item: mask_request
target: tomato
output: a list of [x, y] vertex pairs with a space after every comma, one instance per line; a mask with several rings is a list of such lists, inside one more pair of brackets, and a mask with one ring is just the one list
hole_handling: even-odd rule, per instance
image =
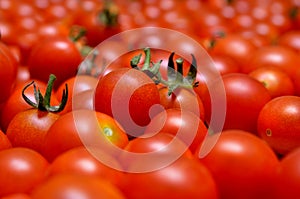
[[[91, 150], [86, 149], [85, 147], [81, 146], [82, 147], [77, 147], [69, 150], [57, 156], [51, 164], [49, 168], [49, 175], [55, 175], [63, 173], [76, 174], [91, 176], [96, 176], [103, 179], [107, 180], [116, 185], [122, 180], [123, 174], [120, 170], [122, 170], [120, 163], [113, 157], [96, 148]], [[97, 159], [97, 156], [101, 156], [101, 160]], [[106, 163], [109, 162], [109, 165]]]
[[[199, 161], [203, 163], [209, 170], [212, 174], [216, 182], [220, 194], [220, 198], [229, 199], [237, 199], [244, 198], [242, 199], [265, 198], [273, 198], [274, 188], [273, 182], [275, 181], [279, 166], [279, 161], [276, 155], [270, 147], [261, 139], [249, 132], [241, 130], [226, 130], [219, 134], [215, 134], [211, 136], [219, 136], [218, 140], [211, 150], [206, 156], [199, 158]], [[214, 139], [214, 137], [209, 137], [206, 139]], [[198, 151], [194, 154], [198, 157]]]
[[87, 176], [66, 174], [62, 174], [53, 176], [49, 179], [38, 186], [32, 191], [31, 196], [32, 199], [54, 199], [52, 198], [61, 199], [73, 199], [79, 197], [94, 199], [104, 198], [111, 199], [125, 199], [121, 192], [114, 186], [108, 182], [100, 178], [91, 176]]
[[51, 126], [48, 131], [45, 137], [45, 141], [42, 154], [51, 162], [59, 155], [64, 152], [70, 149], [80, 146], [88, 146], [98, 147], [104, 150], [109, 154], [116, 155], [117, 152], [114, 151], [114, 147], [110, 146], [110, 144], [107, 148], [107, 141], [120, 149], [126, 146], [128, 142], [128, 138], [126, 134], [120, 125], [110, 116], [100, 112], [96, 112], [93, 110], [76, 110], [72, 111], [60, 116]]
[[240, 72], [240, 68], [238, 64], [234, 59], [227, 56], [225, 56], [214, 54], [212, 54], [209, 56], [213, 59], [214, 65], [216, 68], [220, 73], [222, 75], [229, 73], [235, 73]]
[[[254, 133], [257, 133], [256, 127], [257, 125], [257, 118], [259, 113], [262, 108], [271, 98], [271, 97], [267, 89], [260, 82], [253, 78], [248, 75], [239, 73], [232, 73], [230, 74], [223, 75], [223, 82], [225, 90], [226, 96], [226, 106], [227, 104], [225, 121], [224, 125], [224, 129], [240, 129]], [[208, 90], [203, 100], [206, 116], [206, 120], [209, 124], [210, 116], [210, 98]], [[217, 89], [223, 89], [215, 84], [212, 85]]]
[[[130, 199], [141, 198], [148, 199], [152, 198], [161, 199], [169, 198], [176, 199], [180, 199], [184, 198], [195, 199], [203, 198], [210, 199], [218, 199], [218, 190], [216, 189], [216, 185], [210, 173], [206, 167], [195, 159], [186, 157], [182, 157], [173, 162], [172, 164], [155, 171], [139, 173], [127, 173], [121, 186], [120, 187], [126, 198]], [[145, 162], [136, 162], [136, 168], [140, 167]], [[134, 190], [131, 188], [134, 187]]]
[[197, 147], [202, 143], [207, 133], [207, 128], [202, 120], [195, 114], [192, 112], [174, 108], [170, 109], [167, 109], [153, 117], [151, 121], [147, 126], [145, 130], [145, 136], [153, 135], [159, 133], [169, 133], [181, 139], [184, 143], [188, 145], [189, 148], [193, 153]]
[[[33, 108], [23, 99], [22, 95], [22, 91], [26, 85], [27, 85], [31, 82], [29, 79], [29, 81], [22, 84], [16, 87], [4, 104], [2, 110], [0, 124], [1, 122], [1, 127], [5, 132], [10, 122], [17, 113], [24, 111], [28, 109]], [[40, 90], [43, 95], [46, 91], [46, 87], [47, 87], [46, 83], [42, 82], [41, 81], [32, 79]], [[30, 100], [35, 102], [34, 89], [33, 87], [29, 87], [25, 92], [25, 94]], [[58, 105], [59, 102], [55, 95], [52, 95], [51, 100], [51, 105]]]
[[[24, 88], [21, 93], [23, 98], [32, 108], [27, 109], [21, 106], [18, 114], [16, 109], [15, 114], [12, 118], [7, 127], [6, 132], [7, 136], [11, 142], [13, 146], [26, 147], [33, 149], [41, 153], [44, 143], [44, 139], [47, 132], [50, 127], [59, 116], [56, 112], [62, 111], [60, 110], [64, 108], [68, 96], [67, 93], [67, 89], [62, 98], [62, 102], [57, 106], [51, 106], [51, 95], [54, 81], [56, 77], [50, 74], [49, 80], [44, 97], [41, 92], [41, 90], [37, 89], [35, 83], [33, 82], [27, 85]], [[35, 100], [33, 101], [28, 98], [25, 94], [26, 89], [32, 85], [33, 83]], [[22, 109], [26, 109], [23, 112]]]
[[279, 45], [286, 46], [296, 51], [296, 52], [300, 52], [300, 31], [296, 30], [292, 30], [294, 31], [289, 31], [284, 33], [278, 38], [277, 42]]
[[294, 95], [295, 93], [295, 88], [294, 83], [291, 77], [285, 72], [276, 67], [268, 66], [270, 67], [266, 66], [265, 67], [261, 67], [256, 69], [249, 73], [249, 77], [250, 76], [254, 78], [263, 83], [264, 86], [266, 87], [270, 94], [272, 98], [285, 95]]
[[[130, 140], [120, 155], [119, 159], [123, 167], [125, 172], [136, 172], [140, 173], [145, 172], [157, 170], [170, 164], [180, 157], [192, 157], [192, 154], [187, 145], [182, 141], [173, 135], [168, 133], [159, 133], [149, 137], [141, 137]], [[143, 167], [140, 167], [136, 170], [130, 171], [131, 168], [135, 169], [137, 163], [138, 165], [141, 160], [143, 161]]]
[[30, 199], [32, 198], [28, 195], [30, 194], [20, 193], [16, 193], [14, 194], [10, 194], [3, 197], [1, 198], [4, 199]]
[[299, 146], [300, 124], [299, 125], [300, 103], [300, 97], [296, 96], [282, 96], [273, 99], [267, 103], [265, 105], [260, 112], [258, 118], [257, 127], [259, 135], [279, 154], [285, 154]]
[[72, 97], [72, 101], [67, 103], [65, 109], [60, 113], [62, 114], [73, 111], [73, 110], [86, 109], [90, 110], [94, 110], [94, 95], [95, 91], [90, 89], [90, 90], [83, 91], [73, 95]]
[[7, 149], [12, 147], [11, 143], [7, 137], [6, 134], [2, 133], [4, 132], [0, 130], [0, 143], [1, 143], [0, 147], [0, 151], [4, 149]]
[[0, 151], [0, 163], [1, 167], [0, 178], [0, 195], [1, 197], [5, 195], [16, 193], [29, 193], [33, 188], [44, 180], [46, 176], [46, 172], [48, 168], [49, 164], [43, 156], [37, 152], [27, 148], [23, 148], [16, 147]]
[[275, 190], [276, 195], [275, 195], [274, 199], [292, 199], [296, 198], [299, 193], [299, 189], [298, 188], [300, 184], [300, 150], [299, 146], [292, 151], [284, 156], [280, 163], [280, 168], [278, 177], [276, 180], [277, 186]]
[[69, 78], [76, 75], [78, 67], [82, 60], [82, 57], [78, 49], [75, 44], [70, 38], [61, 36], [62, 37], [51, 37], [47, 39], [41, 41], [32, 47], [32, 50], [28, 58], [28, 65], [31, 78], [35, 78], [47, 82], [48, 78], [50, 74], [54, 74], [57, 78], [57, 85], [60, 85], [64, 81]]
[[296, 52], [289, 48], [289, 47], [277, 45], [267, 45], [269, 46], [264, 46], [258, 49], [250, 55], [250, 58], [247, 63], [246, 62], [247, 66], [243, 71], [248, 73], [252, 71], [257, 68], [267, 66], [272, 66], [277, 67], [284, 71], [289, 75], [292, 77], [295, 72], [295, 70], [298, 66], [298, 62], [299, 58]]
[[[211, 54], [217, 54], [230, 57], [235, 60], [238, 64], [240, 68], [241, 72], [246, 72], [247, 66], [247, 62], [249, 61], [250, 57], [252, 54], [256, 49], [256, 47], [247, 39], [237, 34], [229, 34], [222, 38], [218, 39], [215, 44], [209, 52]], [[238, 49], [240, 50], [235, 50]]]
[[158, 90], [154, 82], [144, 73], [135, 69], [124, 68], [115, 70], [102, 77], [99, 81], [95, 93], [95, 110], [109, 115], [115, 118], [121, 125], [127, 133], [135, 137], [143, 132], [144, 128], [150, 121], [149, 113], [153, 115], [159, 111], [153, 106], [160, 103], [160, 98]]
[[[81, 92], [88, 90], [93, 90], [96, 88], [98, 81], [98, 79], [92, 76], [86, 75], [76, 75], [64, 81], [57, 89], [55, 94], [59, 99], [62, 95], [66, 84], [68, 85], [69, 93], [69, 98], [67, 102], [66, 107], [72, 107], [73, 99], [74, 95], [78, 94]], [[72, 109], [66, 108], [59, 114], [64, 114]]]
[[168, 94], [169, 90], [168, 87], [163, 86], [159, 86], [160, 102], [162, 106], [166, 109], [173, 108], [183, 109], [194, 113], [203, 120], [205, 119], [205, 115], [204, 106], [202, 101], [198, 95], [191, 89], [179, 88], [175, 89], [170, 95]]
[[17, 74], [17, 71], [18, 65], [17, 61], [9, 49], [7, 45], [2, 42], [0, 42], [0, 61], [1, 59], [0, 66], [0, 80], [1, 78], [0, 85], [1, 94], [0, 97], [0, 104], [4, 102], [10, 95], [12, 91]]

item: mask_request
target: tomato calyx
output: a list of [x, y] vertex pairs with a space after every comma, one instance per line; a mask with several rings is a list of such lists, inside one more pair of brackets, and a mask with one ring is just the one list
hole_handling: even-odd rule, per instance
[[[52, 106], [50, 105], [52, 89], [53, 89], [53, 84], [56, 79], [56, 76], [52, 74], [51, 74], [49, 78], [49, 79], [46, 90], [45, 95], [43, 96], [39, 88], [37, 88], [35, 82], [33, 81], [24, 87], [22, 91], [22, 96], [25, 101], [30, 105], [35, 108], [39, 109], [38, 110], [50, 112], [54, 112], [54, 113], [62, 111], [66, 105], [68, 98], [68, 86], [69, 85], [65, 84], [65, 88], [63, 91], [61, 102], [59, 105]], [[25, 94], [26, 89], [33, 84], [34, 90], [35, 102], [31, 101]]]
[[97, 16], [98, 21], [106, 27], [113, 27], [117, 25], [118, 23], [118, 18], [119, 12], [118, 8], [113, 2], [109, 1], [105, 1], [103, 9], [99, 11], [98, 15]]
[[197, 62], [195, 56], [191, 53], [192, 58], [192, 62], [189, 68], [188, 74], [185, 77], [183, 74], [183, 66], [184, 60], [181, 58], [176, 59], [176, 70], [174, 60], [175, 51], [171, 53], [168, 60], [168, 67], [167, 72], [168, 70], [167, 81], [163, 78], [160, 72], [160, 67], [162, 60], [155, 63], [151, 62], [151, 57], [150, 48], [146, 47], [144, 50], [145, 56], [145, 60], [143, 66], [139, 68], [138, 64], [140, 61], [142, 54], [137, 55], [132, 58], [130, 64], [132, 68], [139, 70], [145, 73], [157, 84], [162, 84], [168, 87], [168, 95], [172, 94], [174, 90], [180, 87], [190, 89], [198, 86], [199, 82], [195, 82], [197, 73]]
[[69, 35], [69, 37], [71, 40], [76, 46], [80, 52], [80, 54], [84, 57], [85, 57], [92, 51], [92, 47], [86, 45], [86, 41], [84, 36], [86, 35], [87, 31], [84, 27], [77, 25], [73, 25], [70, 30]]

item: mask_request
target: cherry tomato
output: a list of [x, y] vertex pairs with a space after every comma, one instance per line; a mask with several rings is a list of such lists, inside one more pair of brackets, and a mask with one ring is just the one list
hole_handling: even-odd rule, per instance
[[13, 148], [0, 151], [0, 164], [2, 169], [0, 173], [0, 195], [1, 197], [5, 195], [16, 193], [29, 193], [36, 185], [40, 183], [44, 180], [46, 176], [46, 172], [48, 168], [49, 164], [43, 156], [37, 152], [33, 150], [26, 148], [15, 147]]
[[167, 109], [153, 117], [151, 121], [147, 126], [145, 130], [145, 135], [153, 135], [157, 133], [169, 133], [181, 139], [184, 143], [188, 145], [190, 150], [194, 152], [198, 146], [202, 143], [207, 133], [207, 128], [202, 120], [195, 114], [192, 112], [174, 108], [170, 109]]
[[[209, 199], [218, 199], [218, 191], [215, 182], [207, 168], [201, 163], [197, 162], [197, 160], [193, 158], [181, 157], [174, 162], [170, 165], [162, 168], [158, 170], [150, 172], [138, 173], [127, 173], [122, 184], [120, 188], [123, 192], [126, 198], [131, 199], [138, 198], [151, 199], [149, 198], [164, 199], [166, 198], [179, 199], [185, 198], [194, 199], [204, 198]], [[131, 166], [136, 166], [137, 168], [145, 163], [143, 162], [136, 162], [136, 164]], [[132, 187], [136, 187], [133, 192]]]
[[282, 96], [273, 99], [267, 103], [265, 105], [260, 112], [258, 118], [257, 125], [258, 133], [277, 153], [281, 154], [285, 154], [299, 146], [299, 138], [300, 126], [299, 122], [300, 106], [300, 97], [296, 96]]
[[95, 93], [95, 110], [105, 113], [115, 118], [119, 122], [126, 132], [126, 133], [136, 137], [142, 133], [145, 127], [150, 121], [149, 113], [153, 115], [159, 111], [154, 108], [151, 110], [152, 106], [160, 103], [160, 98], [158, 90], [154, 82], [144, 73], [135, 69], [124, 68], [115, 70], [102, 77], [99, 81]]
[[[248, 75], [239, 73], [233, 73], [229, 74], [223, 75], [223, 82], [225, 90], [226, 96], [226, 104], [227, 104], [225, 121], [224, 125], [224, 129], [240, 129], [252, 132], [253, 133], [257, 133], [257, 118], [259, 113], [262, 108], [271, 98], [271, 97], [267, 89], [260, 82], [253, 78]], [[206, 115], [206, 120], [209, 124], [210, 116], [210, 97], [207, 90], [206, 96], [203, 99], [204, 106]], [[215, 85], [215, 89], [222, 89], [217, 85]]]
[[113, 199], [125, 199], [125, 198], [118, 188], [117, 188], [110, 183], [98, 177], [78, 175], [66, 174], [59, 174], [53, 176], [46, 181], [45, 181], [35, 188], [30, 195], [32, 199], [41, 199], [39, 198], [47, 199], [51, 199], [55, 198], [60, 199], [73, 199], [79, 197], [87, 198], [92, 199], [106, 198]]
[[276, 180], [277, 188], [276, 186], [275, 193], [276, 193], [274, 199], [294, 199], [299, 194], [299, 190], [298, 188], [300, 184], [300, 172], [299, 168], [300, 160], [300, 148], [298, 147], [292, 151], [284, 156], [282, 160], [281, 158], [280, 164], [280, 168], [278, 177]]
[[[122, 168], [119, 162], [113, 157], [96, 148], [91, 150], [89, 150], [82, 146], [81, 147], [77, 147], [69, 150], [57, 156], [51, 164], [49, 168], [49, 175], [55, 175], [63, 173], [76, 174], [91, 176], [96, 176], [103, 179], [107, 180], [116, 185], [120, 182], [124, 174], [121, 172]], [[97, 159], [97, 156], [101, 156], [101, 160]]]
[[[203, 163], [209, 170], [212, 174], [216, 182], [220, 194], [220, 198], [229, 199], [238, 199], [242, 198], [246, 199], [261, 198], [273, 198], [274, 186], [273, 182], [276, 180], [276, 176], [279, 168], [279, 161], [273, 150], [261, 139], [249, 132], [241, 130], [227, 130], [211, 136], [219, 136], [218, 140], [210, 152], [204, 157], [199, 158], [199, 161]], [[214, 137], [209, 137], [206, 139], [211, 139]], [[198, 152], [195, 152], [196, 156], [198, 156]]]
[[109, 151], [111, 147], [107, 149], [107, 141], [108, 141], [121, 149], [126, 146], [128, 142], [128, 138], [126, 134], [120, 125], [110, 116], [100, 112], [96, 112], [93, 110], [76, 110], [72, 111], [60, 116], [52, 125], [49, 129], [46, 136], [42, 154], [51, 162], [59, 155], [64, 152], [70, 149], [80, 146], [88, 146], [99, 147], [104, 150], [109, 154], [116, 155], [116, 152], [112, 149]]
[[249, 73], [249, 77], [250, 76], [256, 79], [261, 82], [266, 87], [270, 94], [272, 98], [285, 95], [294, 95], [295, 93], [295, 88], [294, 83], [291, 77], [285, 72], [276, 67], [268, 66], [270, 67], [265, 66], [267, 67], [261, 67], [256, 69]]

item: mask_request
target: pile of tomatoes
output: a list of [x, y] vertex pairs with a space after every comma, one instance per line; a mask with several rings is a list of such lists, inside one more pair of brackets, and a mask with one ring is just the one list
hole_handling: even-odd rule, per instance
[[[184, 198], [197, 199], [293, 199], [300, 195], [300, 54], [300, 0], [272, 0], [266, 1], [252, 0], [146, 0], [142, 1], [134, 0], [0, 0], [0, 199], [51, 199], [103, 198], [116, 199], [164, 198], [180, 199]], [[207, 56], [200, 60], [190, 41], [201, 47]], [[172, 33], [167, 31], [171, 29], [174, 33], [163, 37], [160, 33]], [[145, 27], [154, 27], [162, 29], [148, 29], [143, 33]], [[182, 56], [178, 49], [191, 57]], [[136, 46], [126, 43], [134, 40]], [[155, 30], [151, 36], [144, 34]], [[125, 45], [119, 38], [126, 39]]]

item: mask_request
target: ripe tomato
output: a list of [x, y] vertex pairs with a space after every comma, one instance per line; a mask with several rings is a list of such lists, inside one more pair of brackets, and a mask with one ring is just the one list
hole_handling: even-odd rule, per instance
[[[195, 199], [203, 198], [208, 199], [218, 199], [218, 190], [216, 189], [216, 185], [210, 173], [204, 165], [193, 158], [181, 157], [174, 162], [170, 165], [162, 168], [158, 170], [150, 172], [138, 173], [127, 173], [122, 184], [120, 188], [123, 192], [126, 198], [131, 199], [141, 198], [148, 199], [154, 199], [152, 198], [161, 199], [169, 198], [176, 199], [180, 199], [184, 198]], [[145, 162], [136, 162], [136, 166], [142, 165]], [[134, 190], [131, 189], [135, 186]]]
[[72, 97], [72, 101], [67, 103], [65, 109], [60, 113], [62, 114], [73, 111], [73, 110], [86, 109], [90, 110], [94, 110], [94, 90], [86, 90], [73, 95]]
[[[236, 199], [273, 198], [274, 186], [273, 182], [275, 181], [279, 166], [279, 160], [271, 148], [261, 139], [249, 132], [238, 130], [228, 130], [221, 132], [221, 135], [215, 134], [212, 136], [219, 136], [218, 140], [210, 152], [204, 157], [199, 159], [209, 170], [212, 174], [216, 182], [218, 189], [220, 192], [220, 198], [229, 199]], [[198, 152], [195, 152], [196, 156], [198, 156]], [[213, 138], [208, 137], [207, 139]]]
[[184, 143], [188, 145], [189, 149], [194, 152], [198, 146], [202, 143], [207, 133], [207, 128], [202, 120], [198, 116], [191, 112], [174, 108], [170, 109], [167, 109], [153, 117], [151, 121], [147, 126], [145, 130], [145, 136], [153, 135], [159, 133], [169, 133], [181, 139]]
[[280, 45], [289, 47], [297, 52], [300, 52], [300, 31], [298, 30], [293, 30], [283, 33], [278, 39], [278, 44]]
[[72, 199], [80, 197], [84, 198], [95, 199], [103, 198], [112, 199], [125, 199], [125, 198], [118, 188], [117, 188], [110, 183], [98, 177], [69, 174], [59, 174], [53, 176], [47, 180], [42, 183], [34, 189], [30, 195], [32, 199], [54, 199], [52, 198], [61, 199]]
[[144, 73], [135, 69], [124, 68], [122, 69], [117, 69], [104, 76], [99, 80], [95, 93], [95, 110], [109, 115], [115, 118], [121, 125], [127, 133], [135, 137], [143, 132], [145, 127], [150, 121], [149, 112], [151, 116], [155, 114], [159, 111], [153, 106], [160, 103], [160, 98], [158, 90], [154, 82]]
[[285, 154], [292, 150], [300, 145], [300, 126], [299, 122], [300, 112], [300, 97], [296, 96], [282, 96], [273, 99], [267, 103], [265, 105], [260, 112], [258, 118], [257, 125], [258, 133], [277, 153], [281, 154]]
[[[69, 150], [57, 156], [51, 164], [49, 170], [49, 175], [55, 175], [63, 173], [76, 174], [91, 176], [96, 176], [103, 179], [107, 180], [116, 185], [117, 185], [122, 178], [124, 174], [119, 170], [122, 170], [120, 163], [113, 157], [96, 148], [91, 150], [86, 149], [85, 147], [81, 146], [82, 147], [77, 147]], [[96, 158], [101, 154], [101, 160]], [[109, 162], [109, 165], [106, 163]]]
[[11, 143], [7, 137], [6, 134], [2, 133], [4, 132], [0, 130], [0, 151], [4, 149], [7, 149], [12, 147]]
[[[126, 134], [119, 124], [110, 116], [100, 112], [96, 112], [93, 110], [83, 110], [76, 110], [72, 111], [60, 116], [52, 125], [49, 129], [45, 137], [45, 141], [42, 154], [51, 162], [59, 155], [64, 152], [70, 149], [80, 146], [88, 146], [98, 147], [104, 150], [109, 154], [116, 155], [117, 152], [114, 151], [114, 147], [106, 145], [112, 144], [120, 149], [126, 146], [128, 142], [128, 138]], [[105, 147], [109, 147], [108, 149]]]
[[296, 199], [299, 194], [300, 178], [300, 148], [298, 147], [292, 151], [284, 156], [280, 163], [280, 168], [278, 177], [276, 180], [277, 188], [276, 186], [275, 193], [276, 193], [274, 199]]
[[0, 151], [0, 162], [1, 168], [0, 177], [0, 195], [1, 197], [5, 195], [16, 193], [29, 193], [36, 185], [40, 183], [45, 179], [47, 170], [49, 165], [45, 158], [35, 151], [27, 148], [14, 147], [14, 148], [4, 150]]
[[249, 73], [249, 77], [250, 76], [256, 79], [261, 82], [266, 87], [270, 94], [272, 98], [285, 95], [294, 95], [295, 93], [295, 88], [294, 83], [291, 77], [285, 72], [276, 67], [272, 66], [264, 66], [266, 67], [261, 67], [256, 69]]
[[[179, 139], [174, 135], [167, 133], [159, 133], [149, 137], [141, 137], [130, 140], [124, 149], [123, 153], [120, 155], [119, 159], [123, 167], [125, 172], [139, 172], [137, 173], [153, 171], [164, 167], [170, 164], [180, 157], [192, 157], [192, 154], [187, 145]], [[144, 161], [142, 165], [139, 165], [140, 160]], [[136, 168], [137, 164], [140, 167]], [[133, 169], [132, 171], [129, 169]]]
[[69, 78], [76, 75], [78, 67], [82, 60], [82, 57], [78, 49], [75, 44], [70, 38], [61, 36], [62, 37], [51, 37], [47, 39], [41, 41], [32, 47], [32, 50], [28, 58], [28, 65], [31, 78], [35, 78], [47, 82], [48, 78], [50, 74], [54, 74], [57, 78], [57, 85], [60, 85], [64, 81]]
[[12, 91], [17, 74], [17, 71], [18, 65], [17, 61], [9, 49], [7, 45], [2, 42], [0, 42], [0, 61], [1, 59], [0, 66], [0, 88], [1, 92], [0, 99], [0, 104], [4, 102], [10, 95]]
[[[259, 113], [261, 109], [271, 98], [271, 97], [267, 89], [260, 82], [253, 78], [248, 75], [239, 73], [233, 73], [229, 74], [223, 75], [223, 82], [225, 90], [226, 96], [226, 104], [227, 104], [225, 121], [224, 125], [224, 129], [240, 129], [256, 133], [257, 119]], [[210, 108], [210, 97], [208, 91], [207, 92], [203, 99], [205, 110], [206, 116], [206, 121], [209, 123], [211, 113]], [[215, 85], [216, 90], [221, 88], [217, 85]]]

